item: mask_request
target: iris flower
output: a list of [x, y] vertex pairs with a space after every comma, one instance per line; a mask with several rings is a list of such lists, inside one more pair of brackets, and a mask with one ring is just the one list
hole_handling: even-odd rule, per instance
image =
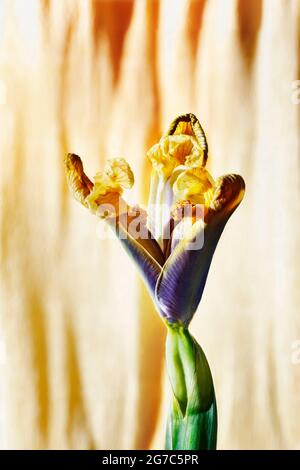
[[194, 114], [186, 114], [174, 119], [167, 133], [146, 153], [152, 165], [149, 200], [147, 210], [139, 206], [129, 206], [123, 196], [124, 191], [130, 189], [134, 183], [134, 175], [128, 163], [122, 158], [108, 160], [103, 172], [97, 174], [93, 182], [85, 175], [81, 160], [76, 154], [68, 154], [65, 160], [65, 168], [69, 187], [74, 197], [94, 214], [104, 220], [111, 227], [139, 268], [157, 310], [167, 328], [166, 361], [173, 394], [166, 434], [166, 449], [216, 449], [217, 427], [217, 411], [213, 380], [205, 354], [195, 339], [191, 335], [188, 328], [200, 302], [215, 249], [226, 223], [241, 201], [245, 190], [244, 181], [240, 175], [230, 174], [214, 179], [206, 168], [208, 153], [207, 141], [203, 129]]

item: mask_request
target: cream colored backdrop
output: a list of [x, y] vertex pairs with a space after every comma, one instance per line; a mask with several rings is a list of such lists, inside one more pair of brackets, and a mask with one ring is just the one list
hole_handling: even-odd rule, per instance
[[133, 167], [137, 179], [132, 199], [145, 202], [150, 172], [144, 152], [179, 113], [195, 112], [206, 130], [210, 146], [210, 165], [214, 176], [235, 171], [243, 175], [247, 184], [246, 198], [228, 225], [217, 249], [202, 302], [191, 328], [208, 355], [215, 380], [219, 410], [219, 448], [296, 448], [300, 446], [300, 341], [299, 250], [299, 110], [295, 80], [300, 79], [300, 0], [161, 0], [109, 1], [75, 0], [0, 0], [0, 52], [1, 256], [0, 325], [1, 447], [23, 448], [162, 448], [168, 389], [164, 376], [164, 328], [154, 311], [130, 260], [115, 240], [100, 240], [98, 221], [71, 199], [66, 187], [62, 162], [64, 153], [71, 151], [83, 156], [88, 174], [93, 175], [108, 157], [124, 156]]

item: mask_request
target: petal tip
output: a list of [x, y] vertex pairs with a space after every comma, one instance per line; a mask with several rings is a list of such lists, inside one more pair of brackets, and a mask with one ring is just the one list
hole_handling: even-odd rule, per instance
[[182, 134], [191, 135], [195, 137], [203, 153], [202, 157], [201, 166], [205, 166], [208, 156], [208, 145], [205, 133], [199, 121], [196, 116], [192, 113], [188, 113], [179, 116], [173, 120], [168, 130], [167, 135], [178, 134]]
[[85, 201], [87, 197], [90, 193], [93, 187], [93, 183], [89, 179], [84, 172], [83, 165], [81, 159], [78, 155], [72, 153], [68, 153], [64, 159], [65, 171], [69, 188], [75, 199], [85, 205]]
[[243, 199], [245, 191], [245, 182], [243, 178], [239, 175], [235, 174], [230, 174], [224, 176], [217, 179], [216, 184], [216, 188], [212, 200], [210, 204], [210, 211], [217, 212], [224, 210], [227, 212], [233, 212]]

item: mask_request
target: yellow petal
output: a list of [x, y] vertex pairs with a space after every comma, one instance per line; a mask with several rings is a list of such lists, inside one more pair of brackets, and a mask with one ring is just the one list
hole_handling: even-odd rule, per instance
[[208, 147], [206, 137], [201, 125], [199, 121], [193, 113], [187, 113], [189, 114], [182, 115], [176, 118], [172, 123], [168, 131], [167, 135], [178, 135], [176, 134], [185, 135], [190, 135], [194, 137], [197, 141], [197, 145], [201, 152], [201, 158], [199, 162], [198, 162], [200, 166], [205, 166], [207, 160], [208, 152]]
[[175, 197], [176, 201], [181, 200], [188, 200], [194, 204], [207, 204], [207, 199], [204, 195], [214, 187], [214, 181], [208, 171], [203, 167], [197, 168], [192, 168], [181, 172], [173, 185], [173, 190]]
[[168, 178], [176, 167], [182, 165], [187, 165], [191, 167], [196, 166], [200, 166], [203, 159], [203, 150], [199, 147], [195, 137], [188, 135], [173, 135], [164, 137], [148, 151], [147, 155], [151, 162], [154, 169]]
[[86, 206], [86, 199], [90, 193], [93, 189], [93, 184], [85, 174], [83, 169], [83, 165], [80, 157], [74, 154], [68, 154], [65, 158], [64, 162], [65, 164], [65, 169], [68, 185], [75, 199], [76, 199], [84, 205]]
[[82, 204], [101, 217], [107, 217], [112, 213], [114, 215], [127, 210], [128, 206], [121, 197], [123, 190], [131, 187], [134, 182], [134, 177], [130, 167], [126, 161], [122, 158], [109, 160], [106, 164], [103, 172], [96, 175], [94, 185], [85, 174], [83, 169], [83, 165], [80, 157], [74, 154], [68, 154], [65, 159], [65, 170], [69, 187], [74, 197]]
[[93, 190], [89, 195], [86, 201], [87, 205], [93, 212], [97, 210], [100, 205], [112, 204], [115, 208], [119, 198], [122, 194], [124, 189], [128, 189], [131, 188], [134, 182], [134, 176], [128, 163], [124, 159], [121, 158], [117, 159], [113, 159], [108, 161], [105, 166], [104, 172], [96, 174]]
[[134, 182], [134, 176], [132, 171], [129, 165], [124, 158], [120, 158], [116, 159], [108, 160], [105, 166], [104, 173], [105, 176], [108, 180], [112, 187], [123, 189], [129, 189], [133, 186]]

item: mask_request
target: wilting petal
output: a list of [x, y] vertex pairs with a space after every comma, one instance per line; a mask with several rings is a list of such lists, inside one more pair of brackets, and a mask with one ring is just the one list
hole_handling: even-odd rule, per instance
[[82, 162], [79, 156], [72, 154], [68, 154], [65, 158], [65, 171], [69, 188], [74, 198], [87, 207], [86, 199], [89, 195], [93, 189], [93, 183], [89, 179], [84, 172]]
[[[206, 175], [204, 167], [206, 162], [208, 149], [205, 134], [197, 118], [192, 113], [180, 116], [174, 120], [166, 134], [146, 153], [152, 164], [152, 170], [150, 182], [150, 192], [148, 204], [149, 224], [151, 230], [161, 247], [165, 246], [164, 233], [169, 224], [171, 207], [178, 199], [178, 197], [182, 198], [182, 192], [183, 186], [186, 186], [180, 177], [181, 173], [187, 174], [186, 180], [190, 175], [189, 182], [190, 191], [185, 191], [196, 197], [200, 182], [208, 179]], [[180, 194], [175, 197], [173, 190], [177, 179], [179, 184], [175, 187], [175, 191]], [[195, 170], [197, 175], [186, 173]], [[197, 188], [195, 188], [197, 182]]]
[[115, 202], [118, 202], [118, 197], [123, 193], [124, 189], [130, 189], [134, 183], [134, 175], [128, 163], [122, 158], [115, 158], [107, 161], [103, 172], [98, 172], [94, 179], [95, 181], [93, 189], [86, 200], [88, 206], [92, 211], [96, 212], [99, 206], [110, 202], [110, 197], [112, 197]]
[[[205, 225], [200, 221], [196, 222], [183, 240], [179, 242], [165, 264], [157, 283], [156, 292], [156, 299], [162, 316], [170, 323], [180, 323], [185, 325], [189, 324], [200, 302], [211, 262], [216, 246], [227, 221], [243, 198], [245, 186], [242, 178], [237, 175], [228, 175], [217, 180], [215, 192], [205, 218]], [[204, 242], [201, 248], [201, 242], [204, 236]]]
[[208, 171], [203, 167], [196, 168], [189, 168], [181, 172], [175, 181], [173, 185], [173, 190], [175, 198], [175, 201], [182, 200], [188, 200], [194, 204], [205, 204], [206, 200], [204, 195], [214, 186], [214, 182]]
[[116, 235], [120, 240], [124, 248], [136, 263], [147, 286], [153, 298], [155, 295], [155, 289], [157, 281], [162, 269], [162, 265], [164, 262], [164, 256], [159, 246], [155, 240], [151, 239], [151, 235], [149, 231], [148, 234], [149, 238], [137, 238], [130, 234], [130, 227], [122, 221], [122, 216], [116, 218], [108, 217], [106, 220]]
[[194, 136], [181, 134], [183, 135], [168, 135], [161, 138], [159, 142], [152, 147], [146, 154], [151, 162], [154, 169], [166, 178], [170, 177], [173, 171], [177, 166], [190, 163], [191, 165], [198, 164], [203, 158], [203, 154], [202, 150], [199, 146], [197, 140]]
[[123, 190], [132, 186], [134, 180], [132, 171], [127, 163], [124, 159], [116, 159], [108, 161], [106, 165], [103, 173], [98, 173], [93, 184], [85, 174], [81, 160], [77, 155], [69, 154], [65, 160], [65, 166], [67, 179], [69, 187], [74, 197], [94, 214], [106, 220], [106, 221], [114, 231], [121, 241], [123, 245], [136, 262], [153, 296], [157, 279], [161, 271], [161, 266], [165, 263], [165, 258], [160, 247], [149, 231], [146, 226], [146, 213], [141, 217], [141, 209], [135, 210], [129, 207], [121, 197]]
[[206, 137], [204, 132], [199, 121], [193, 113], [187, 113], [189, 114], [182, 115], [176, 118], [172, 123], [168, 131], [167, 135], [189, 135], [194, 136], [197, 142], [199, 153], [197, 160], [192, 159], [187, 159], [186, 164], [190, 163], [190, 166], [205, 166], [207, 160], [208, 152], [208, 147]]
[[[65, 171], [69, 188], [75, 199], [86, 207], [90, 209], [92, 213], [96, 214], [101, 205], [110, 205], [114, 207], [117, 214], [119, 209], [118, 205], [120, 198], [124, 190], [130, 188], [134, 182], [134, 177], [129, 165], [124, 159], [120, 158], [108, 160], [102, 173], [97, 173], [94, 184], [91, 182], [84, 172], [82, 161], [79, 156], [69, 153], [65, 159]], [[123, 200], [123, 205], [126, 204]]]
[[245, 183], [243, 179], [240, 175], [230, 174], [217, 178], [213, 195], [211, 199], [207, 215], [206, 216], [206, 222], [216, 225], [224, 219], [227, 221], [230, 216], [238, 206], [242, 200], [245, 192]]

